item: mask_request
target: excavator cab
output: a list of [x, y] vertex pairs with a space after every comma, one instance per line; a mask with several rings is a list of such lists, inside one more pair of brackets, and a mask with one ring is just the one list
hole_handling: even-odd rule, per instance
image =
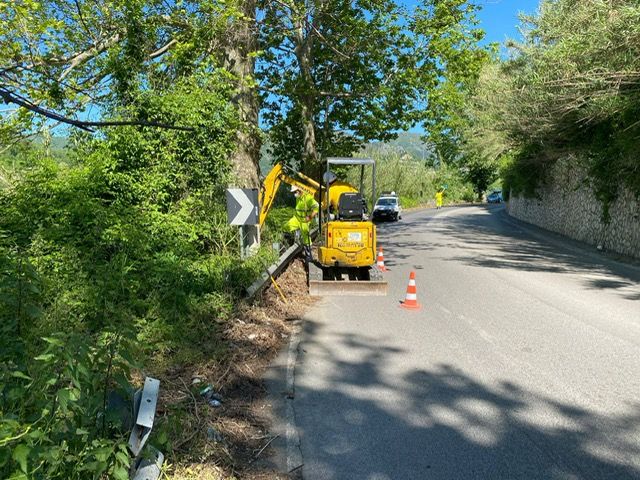
[[364, 220], [367, 211], [365, 201], [360, 192], [346, 192], [341, 194], [339, 199], [337, 216], [338, 220]]

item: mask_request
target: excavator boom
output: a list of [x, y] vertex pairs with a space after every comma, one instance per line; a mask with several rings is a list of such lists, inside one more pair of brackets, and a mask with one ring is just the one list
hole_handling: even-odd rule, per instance
[[319, 183], [300, 173], [296, 174], [301, 177], [304, 181], [298, 180], [286, 174], [281, 164], [276, 164], [262, 182], [259, 201], [261, 207], [259, 220], [261, 228], [275, 199], [279, 188], [282, 182], [284, 182], [290, 185], [295, 185], [303, 191], [312, 195], [318, 199], [320, 187]]

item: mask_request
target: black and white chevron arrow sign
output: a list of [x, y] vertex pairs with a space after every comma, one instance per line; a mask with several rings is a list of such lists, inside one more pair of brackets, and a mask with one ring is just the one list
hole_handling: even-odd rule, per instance
[[232, 188], [226, 190], [227, 213], [230, 225], [257, 225], [259, 222], [259, 214], [258, 189], [242, 189]]

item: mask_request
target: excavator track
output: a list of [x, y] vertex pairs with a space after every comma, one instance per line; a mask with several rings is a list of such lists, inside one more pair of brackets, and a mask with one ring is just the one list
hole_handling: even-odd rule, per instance
[[387, 283], [377, 266], [356, 268], [336, 267], [323, 267], [311, 261], [308, 266], [308, 274], [309, 294], [312, 296], [387, 296]]

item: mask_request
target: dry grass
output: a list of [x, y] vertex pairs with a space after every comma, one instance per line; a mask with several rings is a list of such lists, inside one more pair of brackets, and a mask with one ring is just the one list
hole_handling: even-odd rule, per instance
[[[167, 459], [165, 478], [180, 480], [200, 479], [211, 480], [238, 478], [257, 480], [262, 479], [284, 479], [289, 477], [261, 468], [254, 459], [269, 455], [268, 444], [273, 438], [269, 431], [265, 398], [266, 391], [262, 379], [265, 370], [292, 333], [293, 321], [299, 319], [312, 301], [307, 293], [306, 276], [302, 262], [297, 260], [276, 280], [286, 298], [286, 303], [271, 285], [254, 304], [239, 304], [234, 317], [223, 326], [222, 339], [227, 348], [223, 357], [196, 365], [181, 365], [158, 373], [162, 385], [157, 414], [159, 430], [166, 432], [169, 441], [165, 451]], [[223, 397], [222, 407], [212, 408], [199, 393], [200, 389], [208, 384]], [[221, 438], [211, 440], [212, 430]]]

